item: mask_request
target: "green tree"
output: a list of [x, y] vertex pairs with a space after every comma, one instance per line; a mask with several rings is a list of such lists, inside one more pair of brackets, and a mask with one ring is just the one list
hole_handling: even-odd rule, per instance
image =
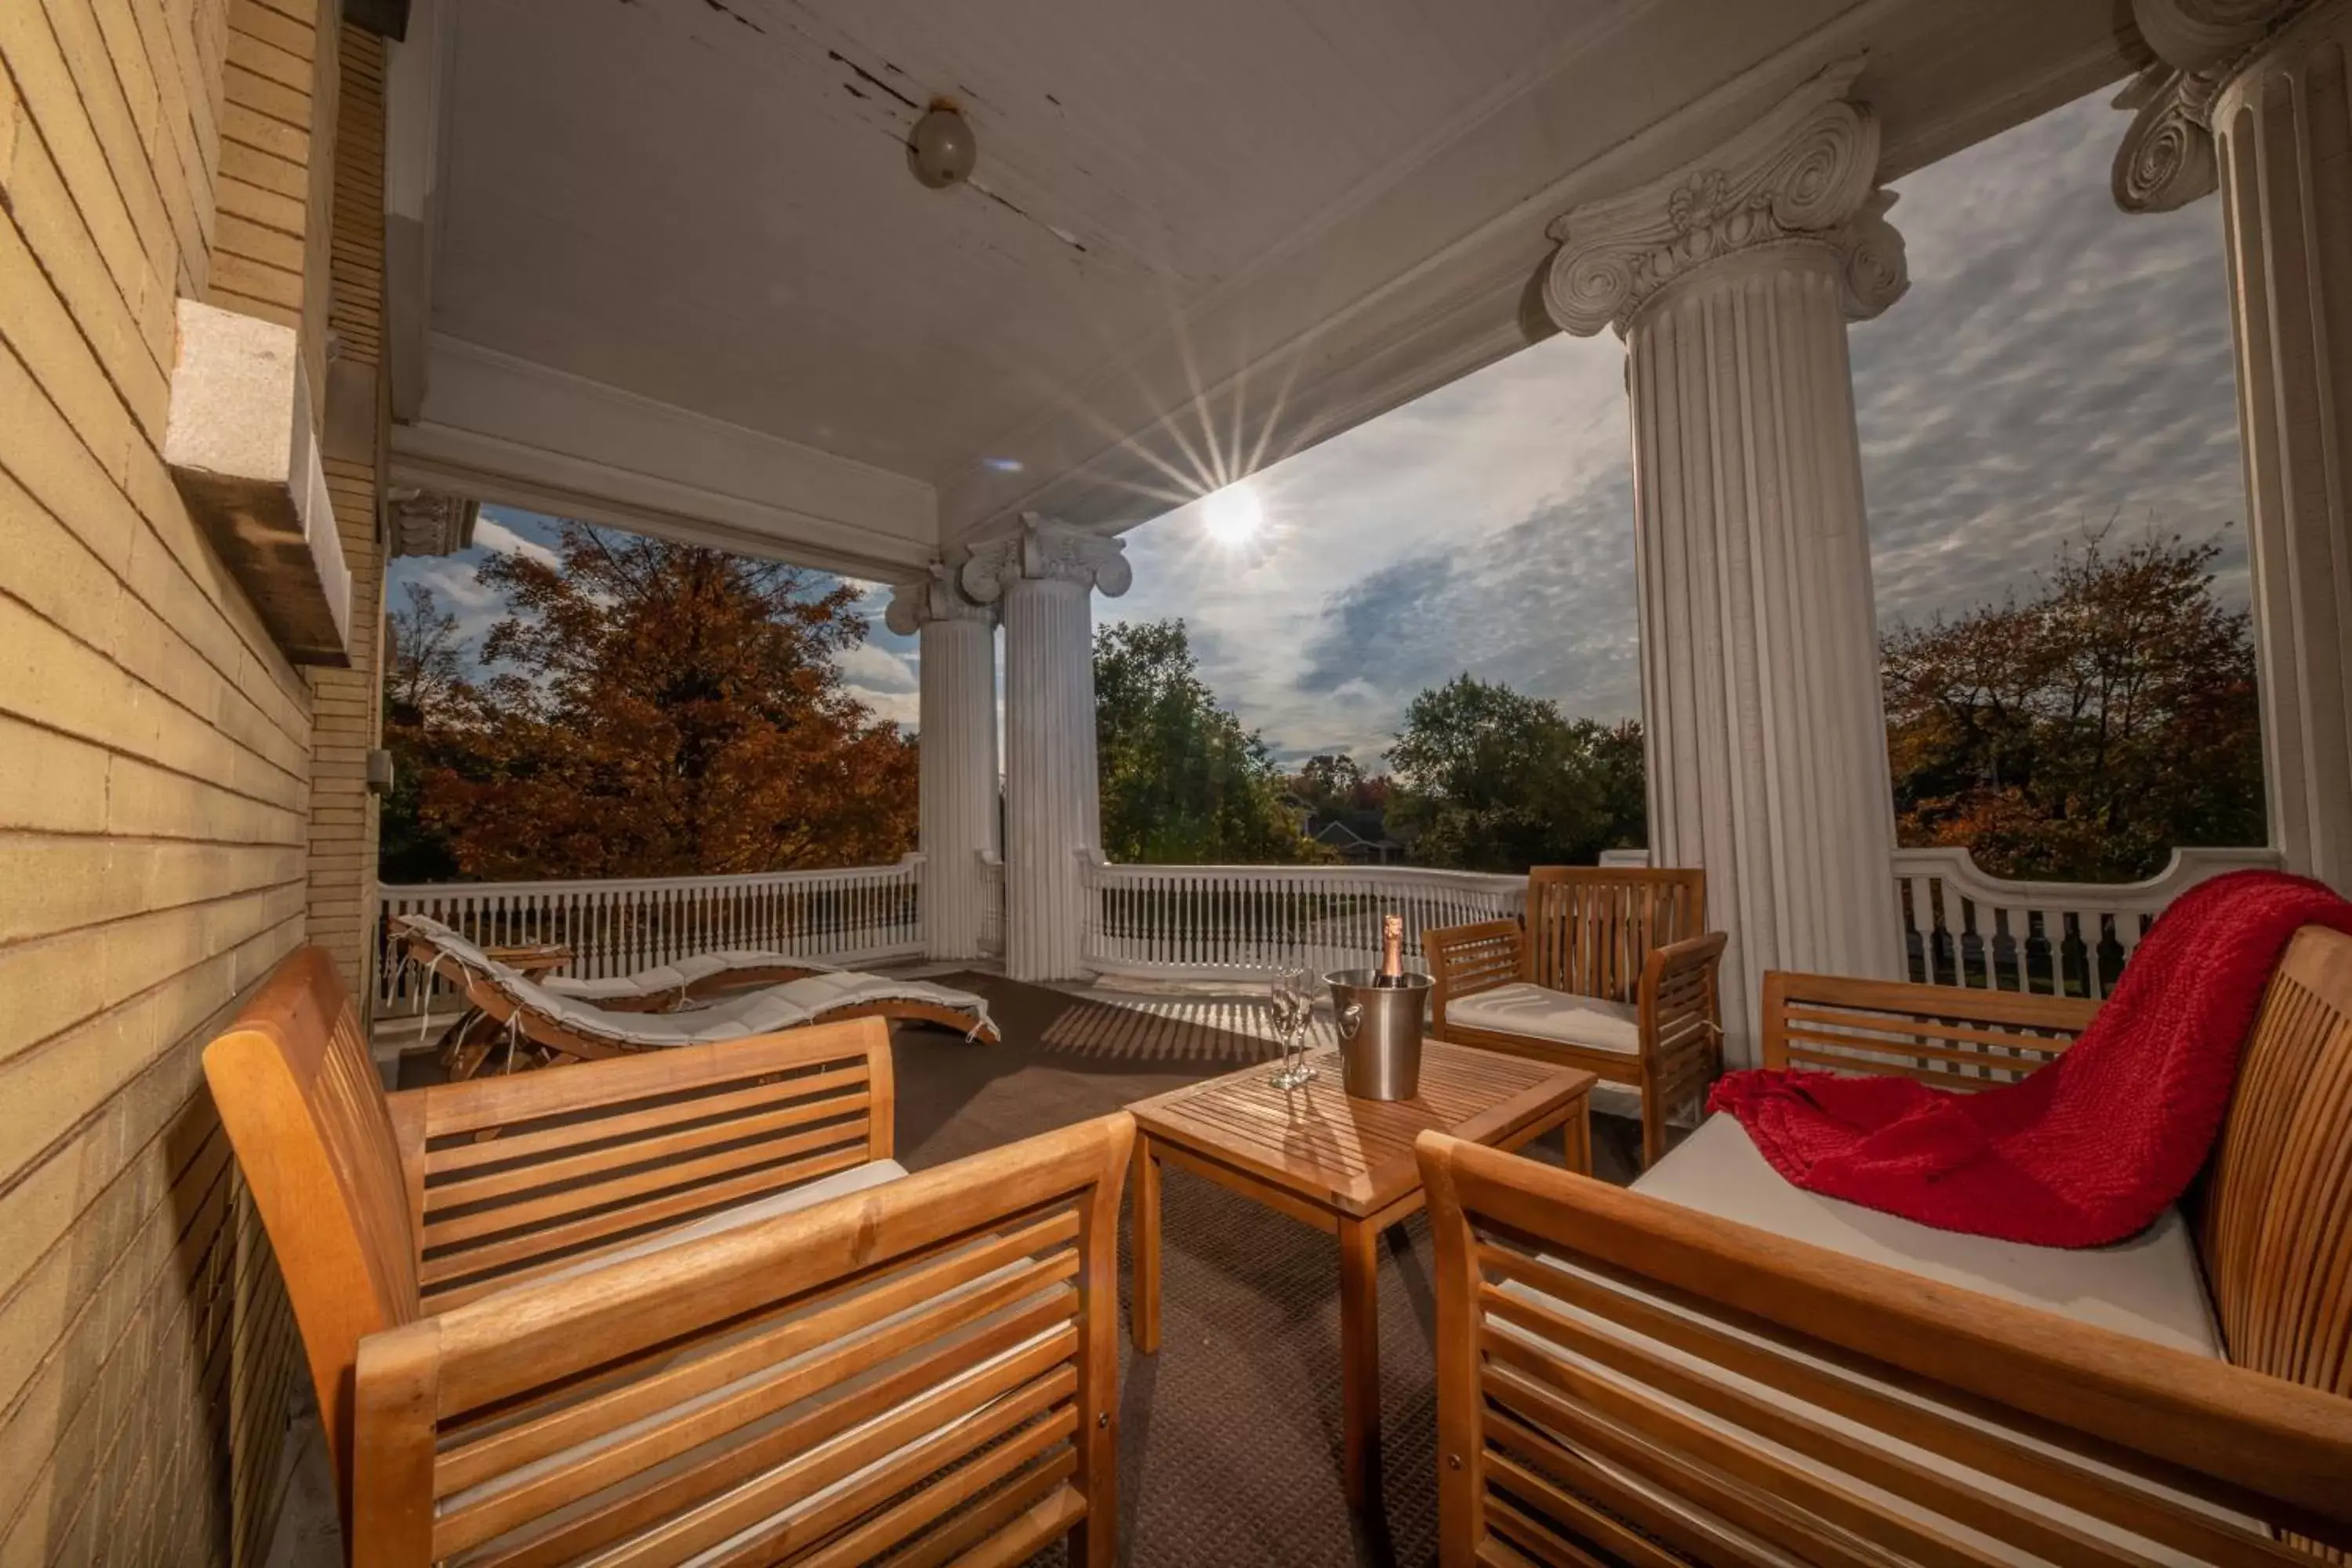
[[1200, 674], [1182, 620], [1108, 625], [1095, 634], [1094, 670], [1104, 855], [1112, 861], [1132, 863], [1286, 863], [1320, 858], [1282, 797], [1282, 779], [1263, 740], [1219, 705]]
[[1645, 839], [1641, 729], [1635, 721], [1611, 726], [1591, 719], [1567, 720], [1553, 703], [1465, 675], [1414, 698], [1390, 756], [1397, 788], [1389, 820], [1410, 844], [1415, 863], [1510, 873], [1534, 865], [1592, 863], [1603, 848], [1641, 847]]
[[1899, 841], [1907, 846], [1961, 845], [1994, 875], [2090, 881], [2132, 880], [2160, 871], [2174, 847], [2262, 845], [2267, 837], [2254, 655], [2249, 612], [2227, 608], [2213, 596], [2211, 569], [2221, 544], [2151, 534], [2117, 551], [2101, 528], [2062, 548], [2036, 594], [1920, 626], [1897, 625], [1884, 637], [1885, 696]]

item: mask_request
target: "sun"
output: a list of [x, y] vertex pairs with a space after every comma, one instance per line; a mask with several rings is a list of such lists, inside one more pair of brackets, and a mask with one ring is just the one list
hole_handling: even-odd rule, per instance
[[1230, 548], [1246, 543], [1259, 532], [1265, 522], [1265, 509], [1262, 500], [1250, 483], [1242, 480], [1212, 493], [1203, 503], [1202, 521], [1207, 532], [1216, 542]]

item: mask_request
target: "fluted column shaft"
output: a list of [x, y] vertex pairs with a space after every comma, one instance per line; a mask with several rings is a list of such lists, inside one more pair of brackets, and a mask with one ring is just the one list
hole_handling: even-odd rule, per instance
[[1748, 1040], [1762, 973], [1775, 968], [1882, 977], [1901, 975], [1900, 918], [1891, 870], [1895, 829], [1879, 678], [1879, 655], [1843, 301], [1836, 258], [1826, 247], [1799, 239], [1714, 263], [1653, 300], [1630, 325], [1628, 338], [1650, 837], [1654, 863], [1705, 868], [1711, 921], [1732, 934], [1722, 973], [1727, 1034]]
[[2347, 92], [2347, 56], [2352, 56], [2352, 4], [2340, 0], [2306, 14], [2260, 50], [2221, 87], [2212, 107], [2232, 304], [2271, 834], [2291, 868], [2352, 891], [2352, 92]]
[[1092, 658], [1091, 598], [1096, 586], [1114, 595], [1129, 586], [1129, 571], [1116, 542], [1032, 517], [1021, 536], [974, 552], [961, 579], [973, 597], [1000, 603], [1004, 633], [1005, 971], [1013, 979], [1034, 981], [1084, 978], [1089, 896], [1084, 856], [1099, 852], [1101, 835]]
[[919, 637], [919, 837], [925, 860], [922, 904], [927, 954], [936, 960], [968, 960], [979, 957], [984, 912], [982, 856], [998, 849], [999, 795], [993, 609], [963, 596], [945, 565], [925, 579], [898, 587], [887, 616], [893, 631]]
[[1885, 310], [1907, 286], [1901, 240], [1884, 217], [1894, 198], [1875, 185], [1879, 131], [1867, 107], [1844, 97], [1862, 67], [1854, 58], [1832, 67], [1717, 150], [1649, 185], [1572, 210], [1552, 226], [1560, 247], [1546, 280], [1547, 307], [1567, 331], [1587, 335], [1612, 323], [1627, 342], [1651, 863], [1706, 871], [1708, 923], [1729, 936], [1718, 982], [1729, 1059], [1751, 1059], [1762, 974], [1778, 968], [1896, 979], [1905, 972], [1892, 860], [1895, 842], [1870, 562], [1846, 326]]
[[1007, 584], [1003, 601], [1006, 666], [1006, 973], [1023, 980], [1068, 979], [1083, 976], [1082, 944], [1086, 923], [1084, 869], [1079, 851], [1100, 845], [1099, 805], [1091, 658], [1091, 593], [1085, 584], [1064, 581], [1021, 579]]

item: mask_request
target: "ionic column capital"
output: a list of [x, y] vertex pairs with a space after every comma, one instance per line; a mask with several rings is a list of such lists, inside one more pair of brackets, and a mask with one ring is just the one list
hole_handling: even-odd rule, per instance
[[1000, 599], [1010, 583], [1022, 580], [1069, 582], [1118, 597], [1131, 585], [1132, 571], [1125, 558], [1123, 541], [1083, 531], [1030, 512], [1023, 514], [1022, 531], [1016, 535], [975, 547], [960, 569], [959, 581], [963, 592], [977, 603], [992, 604]]
[[1908, 288], [1902, 237], [1884, 217], [1895, 196], [1877, 185], [1880, 131], [1873, 110], [1845, 96], [1864, 63], [1857, 56], [1826, 68], [1759, 121], [1716, 149], [1638, 189], [1577, 206], [1554, 221], [1547, 232], [1559, 247], [1544, 277], [1544, 302], [1556, 323], [1573, 335], [1589, 336], [1612, 324], [1622, 335], [1650, 297], [1713, 261], [1788, 241], [1826, 247], [1833, 254], [1845, 286], [1844, 311], [1849, 321], [1874, 318]]
[[2114, 100], [2115, 108], [2134, 111], [2134, 120], [2119, 142], [2110, 178], [2114, 200], [2126, 213], [2153, 213], [2175, 210], [2214, 192], [2220, 183], [2212, 119], [2217, 100], [2302, 22], [2333, 6], [2340, 16], [2352, 9], [2338, 0], [2133, 0], [2134, 16], [2143, 38], [2158, 57]]
[[915, 636], [924, 626], [949, 621], [977, 621], [992, 627], [998, 616], [994, 605], [977, 602], [962, 593], [958, 584], [958, 568], [943, 561], [934, 561], [924, 577], [893, 585], [891, 600], [884, 616], [888, 629], [901, 636]]

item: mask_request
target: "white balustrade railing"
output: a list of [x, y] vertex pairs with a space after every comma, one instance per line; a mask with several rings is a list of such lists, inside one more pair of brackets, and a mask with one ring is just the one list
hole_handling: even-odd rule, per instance
[[981, 850], [980, 855], [982, 896], [979, 947], [984, 954], [1001, 956], [1004, 949], [1005, 868], [1002, 858], [992, 850]]
[[415, 913], [440, 920], [482, 945], [559, 943], [572, 951], [562, 973], [590, 979], [623, 974], [699, 952], [725, 949], [761, 949], [829, 963], [858, 965], [919, 957], [924, 950], [919, 909], [922, 858], [913, 854], [890, 866], [687, 878], [384, 886], [379, 896], [377, 1007], [379, 1016], [415, 1013], [455, 1001], [446, 980], [432, 980], [404, 957], [387, 925], [389, 917]]
[[[598, 979], [721, 948], [758, 948], [835, 964], [877, 964], [920, 957], [925, 948], [919, 905], [923, 858], [912, 854], [893, 866], [700, 878], [386, 886], [379, 896], [377, 1005], [380, 1016], [424, 1012], [449, 990], [404, 961], [385, 917], [417, 912], [446, 921], [484, 945], [558, 942], [572, 950], [566, 973]], [[1085, 961], [1100, 975], [1178, 981], [1255, 980], [1276, 963], [1301, 963], [1318, 972], [1372, 963], [1383, 913], [1403, 916], [1408, 954], [1419, 958], [1423, 931], [1521, 914], [1525, 878], [1406, 867], [1113, 865], [1088, 858]], [[1962, 848], [1898, 849], [1894, 858], [1912, 978], [1971, 986], [2104, 997], [2155, 916], [2189, 887], [2226, 871], [2280, 865], [2272, 849], [2181, 849], [2159, 876], [2128, 885], [2008, 880], [1985, 874]], [[982, 950], [1003, 952], [1004, 866], [983, 856]], [[1647, 860], [1642, 851], [1618, 851], [1615, 864]]]
[[1251, 980], [1279, 963], [1300, 963], [1316, 972], [1372, 964], [1380, 952], [1380, 918], [1390, 911], [1403, 916], [1407, 954], [1418, 957], [1423, 931], [1518, 915], [1524, 907], [1525, 878], [1400, 867], [1114, 865], [1090, 860], [1085, 953], [1087, 965], [1102, 975], [1178, 980]]
[[2280, 853], [2269, 848], [2178, 848], [2161, 874], [2136, 883], [2105, 884], [2000, 879], [1982, 871], [1963, 847], [1901, 848], [1893, 856], [1912, 978], [1941, 984], [2104, 998], [2152, 921], [2181, 892], [2210, 878], [2236, 869], [2279, 868]]

